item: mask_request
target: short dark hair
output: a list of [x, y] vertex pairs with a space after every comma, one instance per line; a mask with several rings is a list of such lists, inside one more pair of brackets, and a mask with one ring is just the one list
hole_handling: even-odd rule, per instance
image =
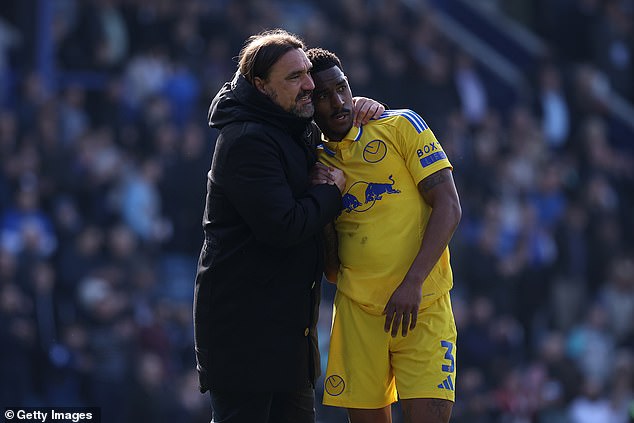
[[328, 50], [321, 48], [311, 48], [306, 53], [308, 58], [311, 62], [313, 66], [310, 73], [315, 73], [337, 66], [343, 73], [343, 68], [340, 59], [334, 53]]
[[264, 31], [248, 38], [239, 54], [238, 61], [238, 71], [252, 84], [255, 77], [267, 79], [271, 68], [284, 54], [293, 49], [305, 49], [305, 43], [296, 35], [288, 32], [282, 29], [273, 29]]

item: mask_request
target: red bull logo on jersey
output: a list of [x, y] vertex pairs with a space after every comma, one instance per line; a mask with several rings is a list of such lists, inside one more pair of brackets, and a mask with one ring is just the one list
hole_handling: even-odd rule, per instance
[[358, 181], [351, 185], [342, 198], [343, 208], [348, 214], [353, 211], [358, 212], [363, 212], [368, 210], [378, 201], [382, 200], [384, 195], [397, 194], [402, 192], [394, 187], [395, 183], [392, 174], [388, 178], [390, 182], [383, 183], [375, 182]]

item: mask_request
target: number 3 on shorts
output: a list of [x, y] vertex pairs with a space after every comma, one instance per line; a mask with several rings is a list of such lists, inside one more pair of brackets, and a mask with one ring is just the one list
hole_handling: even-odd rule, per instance
[[454, 347], [452, 343], [448, 341], [442, 340], [441, 342], [441, 346], [447, 349], [444, 358], [450, 361], [450, 365], [442, 365], [442, 371], [444, 372], [453, 373], [454, 369], [454, 357], [452, 353]]

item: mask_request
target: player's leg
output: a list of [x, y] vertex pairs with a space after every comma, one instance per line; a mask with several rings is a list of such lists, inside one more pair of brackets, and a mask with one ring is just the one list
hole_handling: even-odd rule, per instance
[[391, 405], [386, 406], [386, 407], [378, 409], [348, 409], [348, 414], [350, 423], [392, 423], [391, 409]]
[[427, 398], [423, 399], [407, 399], [401, 400], [401, 406], [403, 413], [405, 423], [448, 423], [450, 419], [453, 406], [453, 402], [448, 400], [432, 398]]
[[[394, 376], [390, 366], [389, 349], [390, 335], [383, 332], [384, 316], [371, 314], [338, 291], [335, 300], [328, 361], [325, 378], [323, 404], [349, 409], [382, 410], [397, 400]], [[380, 414], [377, 410], [368, 413]]]
[[399, 336], [393, 340], [391, 347], [392, 357], [391, 361], [406, 423], [447, 423], [450, 417], [455, 397], [456, 363], [456, 331], [449, 293], [419, 312], [417, 326], [404, 337]]

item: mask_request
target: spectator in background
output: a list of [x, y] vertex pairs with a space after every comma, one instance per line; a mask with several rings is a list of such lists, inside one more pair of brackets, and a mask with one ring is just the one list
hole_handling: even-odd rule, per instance
[[130, 166], [129, 170], [126, 175], [122, 178], [120, 190], [120, 213], [126, 223], [142, 241], [150, 245], [156, 245], [167, 239], [171, 230], [170, 226], [162, 214], [161, 205], [161, 199], [158, 185], [163, 171], [162, 164], [153, 157], [145, 158], [139, 166]]
[[3, 376], [0, 380], [0, 391], [4, 402], [19, 404], [34, 394], [38, 388], [35, 383], [36, 376], [33, 364], [40, 356], [36, 348], [37, 337], [33, 303], [28, 297], [25, 291], [18, 284], [17, 264], [12, 262], [12, 255], [0, 247], [0, 263], [2, 267], [2, 282], [0, 286], [0, 339], [5, 346], [0, 364], [0, 371]]
[[488, 112], [488, 97], [484, 83], [477, 70], [473, 59], [466, 51], [459, 51], [456, 55], [455, 62], [454, 81], [459, 96], [462, 109], [462, 113], [468, 124], [475, 127], [480, 125]]
[[32, 253], [35, 257], [46, 258], [51, 256], [57, 247], [57, 239], [51, 218], [41, 206], [39, 189], [36, 183], [25, 181], [15, 194], [13, 204], [4, 211], [0, 224], [0, 238], [2, 247], [16, 255]]
[[166, 82], [169, 77], [169, 64], [165, 49], [157, 45], [146, 51], [133, 57], [128, 62], [124, 74], [124, 81], [125, 89], [124, 93], [126, 105], [138, 113], [146, 99], [160, 92], [164, 89]]
[[551, 382], [557, 386], [558, 394], [561, 398], [563, 403], [563, 407], [571, 402], [577, 394], [583, 378], [578, 366], [571, 360], [567, 352], [566, 345], [565, 332], [552, 331], [544, 334], [537, 346], [537, 351], [536, 358], [544, 364]]
[[451, 62], [448, 51], [443, 50], [431, 50], [429, 54], [427, 60], [419, 69], [415, 77], [417, 90], [408, 90], [407, 104], [425, 116], [427, 122], [440, 134], [445, 132], [447, 127], [446, 118], [461, 108], [461, 102], [458, 90], [461, 86], [457, 87], [451, 71]]
[[50, 366], [47, 372], [45, 403], [57, 406], [64, 406], [71, 404], [82, 406], [90, 404], [94, 401], [86, 392], [85, 387], [89, 380], [94, 362], [92, 357], [87, 348], [88, 337], [87, 325], [77, 322], [73, 323], [65, 323], [60, 329], [59, 337], [49, 352]]
[[607, 271], [606, 278], [599, 292], [600, 301], [604, 304], [608, 317], [608, 322], [609, 332], [615, 337], [615, 342], [619, 345], [625, 345], [631, 339], [634, 334], [634, 256], [625, 254], [618, 254], [611, 261]]
[[95, 0], [97, 23], [100, 29], [100, 34], [97, 45], [98, 45], [97, 56], [99, 67], [103, 69], [119, 69], [125, 61], [128, 54], [130, 41], [129, 42], [130, 35], [127, 28], [121, 8], [117, 0]]
[[[72, 243], [64, 244], [60, 246], [60, 250], [57, 256], [56, 267], [58, 270], [60, 280], [58, 286], [58, 290], [61, 306], [67, 310], [64, 314], [66, 316], [74, 316], [76, 311], [76, 293], [79, 282], [85, 277], [103, 265], [106, 260], [103, 255], [104, 231], [94, 225], [85, 225], [74, 238]], [[70, 323], [70, 317], [64, 323]]]
[[[557, 253], [557, 260], [553, 269], [557, 276], [574, 283], [572, 285], [583, 291], [587, 288], [588, 280], [588, 264], [590, 251], [588, 231], [589, 223], [589, 215], [581, 199], [575, 198], [571, 198], [566, 201], [566, 205], [562, 217], [554, 230]], [[575, 307], [566, 307], [565, 310], [577, 309]], [[565, 324], [563, 328], [569, 328], [568, 324]], [[563, 296], [568, 294], [562, 292]]]
[[603, 387], [603, 383], [591, 378], [587, 378], [583, 381], [581, 392], [572, 402], [569, 409], [568, 418], [571, 423], [614, 423], [623, 422], [623, 420], [618, 418], [613, 410]]
[[592, 48], [593, 60], [609, 79], [611, 88], [629, 100], [634, 101], [634, 52], [634, 6], [631, 2], [612, 0], [604, 1], [604, 12], [602, 17], [595, 25], [592, 41]]
[[460, 336], [458, 339], [458, 348], [462, 354], [461, 365], [467, 368], [475, 368], [482, 369], [484, 378], [494, 378], [496, 364], [490, 359], [496, 354], [496, 345], [493, 336], [493, 321], [495, 318], [495, 309], [493, 303], [487, 298], [483, 296], [477, 296], [472, 299], [469, 307], [465, 309], [466, 315], [460, 328]]
[[174, 394], [173, 390], [174, 384], [169, 382], [166, 378], [166, 370], [164, 364], [156, 354], [148, 353], [142, 353], [139, 358], [139, 366], [135, 370], [130, 389], [131, 401], [131, 406], [126, 417], [126, 421], [150, 421], [158, 423], [167, 423], [179, 420], [179, 416], [175, 412], [174, 402], [170, 399]]
[[79, 86], [70, 86], [65, 90], [64, 97], [59, 113], [60, 123], [60, 146], [67, 147], [78, 139], [90, 128], [90, 122], [86, 108], [85, 95], [85, 90]]
[[542, 130], [547, 147], [555, 151], [562, 151], [566, 146], [570, 132], [570, 113], [568, 103], [562, 82], [560, 73], [556, 66], [549, 64], [544, 64], [539, 71], [538, 80], [539, 93], [538, 96], [537, 112], [541, 119]]
[[587, 387], [592, 391], [599, 388], [599, 392], [603, 392], [609, 381], [612, 362], [612, 354], [615, 344], [615, 339], [609, 328], [609, 317], [603, 304], [596, 302], [589, 305], [582, 321], [572, 328], [568, 335], [567, 344], [567, 352], [570, 357], [577, 362], [583, 377], [588, 383]]
[[[164, 164], [164, 170], [160, 185], [161, 191], [162, 207], [173, 228], [173, 232], [165, 246], [167, 252], [196, 257], [199, 248], [191, 241], [198, 239], [202, 242], [199, 217], [204, 207], [204, 199], [206, 184], [198, 178], [207, 172], [210, 166], [212, 147], [208, 141], [203, 128], [196, 124], [190, 123], [183, 129], [182, 142], [178, 144], [178, 148], [170, 161]], [[190, 207], [181, 207], [187, 203]], [[195, 207], [195, 203], [199, 203], [199, 207]], [[185, 185], [189, 189], [182, 189]]]
[[10, 65], [10, 53], [22, 44], [22, 36], [19, 30], [8, 22], [4, 18], [0, 17], [0, 107], [4, 107], [8, 105], [11, 100], [9, 95], [10, 91], [10, 82], [14, 75], [12, 75], [12, 69]]
[[[552, 27], [547, 29], [551, 38], [557, 54], [570, 61], [581, 63], [586, 63], [590, 61], [592, 56], [592, 51], [589, 47], [592, 45], [593, 31], [598, 21], [600, 14], [600, 8], [601, 2], [598, 0], [574, 0], [569, 2], [557, 1], [546, 7], [554, 10], [553, 14], [555, 17], [552, 21]], [[561, 25], [562, 22], [566, 22], [566, 25]]]
[[[164, 165], [163, 177], [159, 186], [163, 212], [171, 228], [170, 234], [162, 245], [163, 255], [161, 260], [163, 288], [167, 297], [186, 300], [191, 304], [192, 296], [191, 282], [194, 276], [196, 267], [196, 258], [199, 252], [199, 246], [203, 240], [203, 235], [200, 230], [200, 216], [203, 210], [206, 186], [205, 181], [199, 177], [209, 170], [213, 146], [208, 141], [202, 126], [189, 122], [182, 131], [182, 140], [173, 156]], [[182, 206], [188, 203], [189, 207]]]

